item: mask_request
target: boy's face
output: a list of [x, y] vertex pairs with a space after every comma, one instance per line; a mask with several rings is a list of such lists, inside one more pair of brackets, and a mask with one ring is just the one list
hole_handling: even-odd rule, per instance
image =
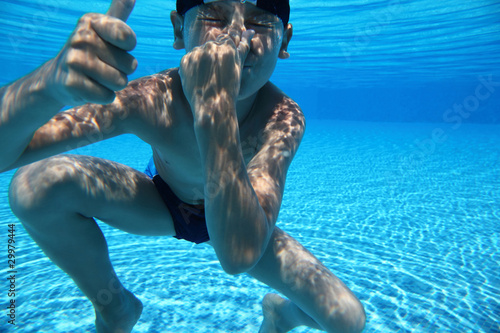
[[254, 30], [255, 34], [250, 43], [251, 48], [243, 64], [239, 99], [243, 99], [250, 96], [258, 91], [270, 78], [276, 65], [278, 58], [288, 58], [286, 48], [293, 32], [290, 24], [284, 29], [282, 21], [276, 16], [249, 3], [242, 3], [238, 0], [227, 0], [214, 2], [194, 7], [187, 11], [184, 17], [182, 37], [182, 45], [188, 53], [194, 48], [202, 45], [209, 41], [215, 41], [220, 34], [228, 34], [238, 46], [243, 30]]

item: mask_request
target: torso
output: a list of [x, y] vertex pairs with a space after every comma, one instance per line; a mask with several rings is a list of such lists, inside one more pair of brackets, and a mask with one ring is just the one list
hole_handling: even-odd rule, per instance
[[[192, 111], [183, 96], [181, 82], [176, 70], [170, 70], [158, 74], [136, 85], [133, 89], [142, 90], [148, 90], [141, 96], [147, 96], [159, 94], [149, 105], [138, 110], [140, 119], [135, 119], [131, 124], [133, 133], [152, 146], [154, 160], [158, 173], [178, 197], [185, 202], [193, 204], [203, 204], [204, 192], [204, 176], [200, 159], [200, 154], [194, 131]], [[252, 112], [239, 125], [243, 156], [247, 164], [258, 150], [259, 136], [272, 114], [276, 103], [268, 102], [280, 100], [281, 91], [269, 83], [258, 93], [265, 98], [257, 98]], [[182, 96], [175, 101], [171, 96]], [[262, 100], [268, 101], [263, 105]], [[138, 95], [142, 94], [138, 90]]]

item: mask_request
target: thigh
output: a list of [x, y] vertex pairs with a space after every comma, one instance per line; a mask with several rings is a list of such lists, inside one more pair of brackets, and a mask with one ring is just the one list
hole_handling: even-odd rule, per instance
[[99, 158], [87, 156], [65, 154], [52, 157], [29, 165], [20, 169], [13, 178], [10, 190], [11, 204], [14, 211], [18, 207], [27, 207], [40, 206], [31, 211], [44, 213], [56, 210], [60, 212], [75, 212], [84, 216], [96, 218], [114, 227], [130, 233], [142, 235], [171, 235], [175, 234], [172, 218], [152, 180], [145, 174], [122, 164]]

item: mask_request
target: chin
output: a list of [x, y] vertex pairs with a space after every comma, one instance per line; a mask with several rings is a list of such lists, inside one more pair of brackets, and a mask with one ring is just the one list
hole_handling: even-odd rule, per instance
[[250, 97], [259, 92], [260, 89], [266, 84], [268, 80], [261, 82], [255, 82], [255, 80], [247, 79], [249, 80], [243, 80], [241, 83], [240, 90], [238, 98], [238, 100], [243, 100]]
[[240, 94], [238, 96], [238, 101], [241, 101], [246, 99], [252, 96], [256, 93], [257, 93], [259, 89], [256, 90], [248, 91], [245, 90], [245, 91], [240, 90]]
[[252, 86], [254, 87], [249, 87], [246, 85], [242, 83], [238, 97], [239, 102], [240, 101], [248, 98], [252, 96], [257, 93], [260, 89], [262, 87], [258, 87]]

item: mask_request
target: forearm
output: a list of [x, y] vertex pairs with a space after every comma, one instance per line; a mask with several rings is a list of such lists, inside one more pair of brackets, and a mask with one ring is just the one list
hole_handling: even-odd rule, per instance
[[47, 89], [44, 76], [51, 62], [48, 62], [35, 71], [5, 87], [0, 88], [0, 143], [0, 170], [4, 169], [13, 163], [23, 152], [29, 143], [35, 131], [44, 124], [60, 110], [63, 106], [49, 95]]
[[198, 114], [213, 114], [196, 121], [195, 128], [205, 176], [205, 210], [208, 229], [212, 244], [223, 267], [228, 273], [239, 273], [250, 269], [260, 258], [268, 242], [272, 229], [264, 211], [261, 206], [248, 176], [241, 149], [238, 124], [234, 104], [226, 101], [218, 105], [211, 105], [207, 103], [202, 107], [217, 108], [224, 111], [206, 112], [200, 109]]

